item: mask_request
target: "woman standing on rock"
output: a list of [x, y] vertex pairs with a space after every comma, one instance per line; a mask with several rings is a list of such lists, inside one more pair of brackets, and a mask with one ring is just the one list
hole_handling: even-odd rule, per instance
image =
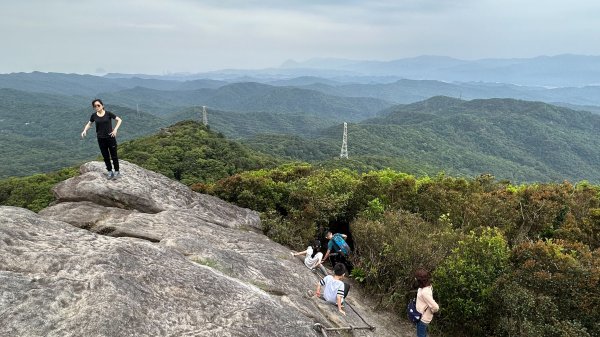
[[417, 337], [426, 337], [428, 326], [433, 317], [433, 314], [439, 310], [439, 306], [433, 298], [432, 288], [430, 274], [427, 270], [421, 268], [414, 273], [419, 287], [417, 293], [416, 308], [418, 312], [422, 314], [421, 320], [416, 324]]
[[[104, 110], [103, 102], [99, 99], [94, 99], [92, 102], [92, 107], [96, 110], [91, 116], [89, 121], [85, 126], [81, 134], [82, 138], [86, 136], [87, 130], [91, 127], [92, 123], [96, 122], [96, 131], [98, 143], [108, 172], [107, 175], [109, 180], [120, 176], [117, 150], [117, 144], [116, 139], [117, 131], [122, 122], [121, 118], [110, 112]], [[111, 119], [114, 119], [118, 122], [113, 130], [112, 123]], [[111, 165], [111, 157], [112, 159], [112, 165]], [[113, 170], [113, 164], [114, 166], [114, 173]]]

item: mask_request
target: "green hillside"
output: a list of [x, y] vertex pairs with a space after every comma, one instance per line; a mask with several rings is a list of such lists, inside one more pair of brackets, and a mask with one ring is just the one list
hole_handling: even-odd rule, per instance
[[[229, 138], [239, 138], [250, 137], [259, 134], [279, 134], [302, 135], [316, 134], [320, 128], [336, 125], [338, 121], [313, 115], [287, 113], [259, 112], [249, 112], [245, 113], [219, 110], [208, 108], [207, 111], [209, 124], [211, 128], [224, 134]], [[191, 107], [165, 117], [170, 123], [174, 123], [184, 120], [202, 120], [202, 107]]]
[[183, 121], [162, 130], [156, 134], [140, 138], [124, 143], [120, 146], [120, 157], [136, 164], [187, 184], [213, 182], [242, 171], [258, 169], [273, 166], [280, 161], [271, 157], [253, 151], [238, 143], [225, 139], [223, 135], [212, 131], [200, 123], [193, 121]]
[[214, 89], [187, 90], [183, 91], [172, 90], [168, 91], [151, 89], [140, 87], [114, 92], [109, 92], [99, 95], [108, 102], [129, 107], [135, 109], [137, 104], [146, 111], [159, 115], [169, 114], [191, 106], [207, 106], [214, 110], [219, 110], [243, 112], [263, 112], [298, 115], [302, 114], [319, 116], [326, 119], [334, 119], [340, 121], [356, 121], [375, 116], [381, 110], [393, 105], [380, 99], [360, 97], [341, 97], [322, 93], [318, 91], [289, 87], [280, 87], [251, 82], [230, 84]]
[[[516, 181], [542, 181], [583, 180], [600, 181], [600, 151], [600, 142], [595, 136], [600, 130], [600, 117], [588, 112], [572, 110], [539, 102], [532, 102], [509, 99], [493, 99], [465, 101], [444, 97], [435, 97], [428, 100], [408, 105], [401, 105], [388, 110], [388, 114], [348, 126], [349, 153], [354, 158], [364, 156], [377, 156], [397, 158], [413, 163], [415, 167], [424, 167], [457, 175], [475, 176], [484, 173], [490, 173], [500, 178]], [[341, 146], [341, 125], [323, 130], [319, 137], [302, 141], [292, 137], [289, 142], [295, 142], [299, 148], [309, 148], [318, 144], [327, 144], [332, 149], [326, 152], [334, 155], [333, 149]], [[281, 154], [278, 149], [284, 140], [277, 139], [270, 148], [268, 141], [256, 142], [251, 140], [247, 143], [264, 151]], [[316, 160], [323, 158], [309, 155], [301, 155], [293, 159]]]
[[256, 83], [237, 83], [221, 87], [210, 97], [205, 105], [219, 109], [235, 111], [258, 111], [282, 113], [298, 113], [315, 114], [327, 118], [334, 118], [338, 120], [349, 120], [356, 121], [373, 116], [381, 110], [392, 105], [381, 99], [356, 97], [341, 97], [324, 94], [318, 91], [288, 87], [277, 87]]
[[159, 90], [195, 90], [203, 88], [217, 88], [228, 83], [227, 82], [211, 80], [206, 79], [181, 82], [181, 81], [157, 79], [151, 79], [135, 77], [123, 78], [115, 78], [87, 75], [56, 73], [32, 72], [30, 73], [20, 73], [0, 74], [0, 88], [8, 88], [25, 91], [64, 95], [92, 96], [96, 96], [100, 93], [110, 92], [114, 92], [137, 87], [142, 87]]

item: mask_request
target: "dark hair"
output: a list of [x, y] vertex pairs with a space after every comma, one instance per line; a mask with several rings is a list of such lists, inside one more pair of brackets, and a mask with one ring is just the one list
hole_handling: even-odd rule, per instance
[[101, 99], [96, 98], [96, 99], [93, 100], [91, 104], [93, 108], [95, 106], [93, 105], [97, 102], [99, 102], [103, 107], [104, 105]]
[[423, 288], [431, 285], [431, 278], [430, 273], [426, 270], [422, 268], [420, 268], [416, 270], [415, 275], [418, 285], [419, 288]]
[[346, 272], [346, 268], [344, 264], [342, 263], [337, 263], [334, 267], [334, 274], [337, 276], [341, 276], [345, 274]]

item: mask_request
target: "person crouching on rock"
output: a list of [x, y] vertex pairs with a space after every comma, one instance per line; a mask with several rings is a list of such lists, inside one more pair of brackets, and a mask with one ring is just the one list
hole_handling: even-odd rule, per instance
[[339, 263], [334, 266], [334, 275], [329, 275], [322, 279], [320, 281], [317, 285], [315, 296], [321, 297], [321, 287], [324, 287], [322, 296], [325, 301], [337, 305], [339, 312], [345, 316], [346, 314], [343, 309], [343, 303], [350, 289], [350, 285], [342, 281], [346, 272], [345, 264]]
[[297, 253], [292, 252], [292, 256], [305, 255], [304, 263], [309, 269], [313, 270], [318, 268], [324, 276], [328, 275], [327, 271], [322, 264], [323, 253], [319, 251], [321, 246], [320, 240], [315, 240], [312, 246], [310, 244], [305, 251], [299, 252], [295, 252]]
[[[96, 125], [96, 132], [98, 143], [108, 172], [107, 175], [109, 180], [120, 176], [116, 141], [117, 131], [122, 122], [121, 118], [110, 112], [105, 111], [103, 103], [100, 99], [94, 99], [92, 102], [92, 107], [96, 110], [91, 116], [89, 122], [84, 127], [81, 137], [84, 138], [88, 130], [95, 121]], [[117, 123], [114, 129], [112, 127], [112, 123], [111, 119], [115, 119]], [[111, 157], [114, 168], [114, 172], [111, 163]]]
[[349, 258], [350, 253], [351, 255], [351, 250], [348, 244], [346, 243], [347, 235], [339, 233], [334, 234], [330, 231], [327, 231], [325, 238], [329, 240], [327, 250], [323, 260], [327, 260], [327, 258], [331, 257], [330, 261], [332, 266], [334, 266], [338, 263], [343, 263], [350, 272], [352, 271], [352, 264]]

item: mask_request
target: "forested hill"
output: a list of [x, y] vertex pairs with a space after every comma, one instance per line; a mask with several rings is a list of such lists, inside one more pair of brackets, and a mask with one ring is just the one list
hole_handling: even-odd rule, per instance
[[158, 133], [126, 142], [121, 145], [119, 157], [189, 185], [197, 182], [206, 183], [215, 181], [243, 171], [260, 169], [274, 166], [281, 161], [274, 158], [252, 150], [241, 144], [228, 140], [221, 134], [213, 131], [197, 121], [183, 121], [167, 128], [161, 129]]
[[[600, 182], [600, 141], [597, 136], [600, 129], [600, 117], [588, 112], [576, 111], [539, 102], [532, 102], [509, 99], [492, 99], [465, 101], [444, 97], [436, 97], [417, 103], [397, 107], [385, 116], [364, 121], [356, 126], [359, 137], [352, 148], [356, 153], [371, 152], [376, 148], [394, 155], [429, 163], [446, 170], [472, 175], [490, 172], [498, 177], [521, 181], [554, 181], [587, 179]], [[377, 148], [374, 144], [384, 144]]]
[[[597, 136], [600, 130], [600, 116], [588, 112], [576, 111], [543, 103], [508, 99], [491, 99], [467, 101], [439, 96], [424, 101], [406, 105], [399, 105], [389, 109], [379, 117], [348, 125], [348, 148], [351, 158], [358, 159], [368, 156], [376, 156], [400, 159], [405, 163], [410, 162], [412, 167], [427, 167], [430, 174], [440, 170], [455, 175], [474, 176], [485, 173], [490, 173], [499, 178], [518, 182], [578, 180], [600, 181], [600, 141]], [[342, 126], [338, 125], [323, 130], [321, 136], [305, 139], [300, 145], [298, 138], [293, 141], [297, 146], [308, 149], [312, 146], [320, 146], [323, 156], [307, 150], [292, 159], [321, 160], [334, 157], [341, 146]], [[274, 153], [282, 153], [280, 145], [285, 141], [279, 138], [270, 146], [264, 136], [258, 143], [254, 138], [248, 143], [263, 151], [273, 148]], [[406, 170], [409, 166], [396, 167], [395, 161], [385, 161], [381, 164], [389, 163], [391, 168]], [[330, 144], [326, 153], [322, 144]]]

